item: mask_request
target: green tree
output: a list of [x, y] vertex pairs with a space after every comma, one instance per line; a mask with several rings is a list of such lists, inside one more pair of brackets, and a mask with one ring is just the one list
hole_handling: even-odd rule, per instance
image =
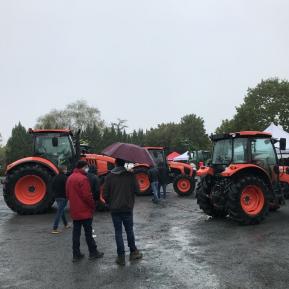
[[276, 77], [271, 79], [263, 80], [254, 88], [249, 88], [242, 104], [238, 107], [236, 107], [236, 113], [232, 119], [223, 121], [220, 127], [215, 131], [220, 132], [236, 131], [245, 130], [264, 130], [272, 122], [278, 125], [282, 125], [285, 130], [289, 130], [289, 82], [285, 80], [280, 80]]
[[188, 149], [191, 150], [197, 150], [206, 149], [209, 147], [210, 143], [209, 139], [204, 126], [204, 120], [200, 117], [199, 117], [194, 114], [190, 114], [183, 117], [179, 126], [180, 128], [180, 140], [182, 145], [187, 145]]
[[73, 103], [68, 104], [64, 110], [59, 110], [55, 109], [51, 111], [43, 116], [39, 117], [36, 124], [36, 128], [46, 129], [63, 128], [69, 128], [75, 130], [84, 130], [88, 127], [92, 128], [95, 126], [101, 128], [104, 126], [104, 123], [100, 116], [100, 111], [96, 107], [92, 107], [88, 105], [86, 101], [82, 100], [79, 100]]
[[32, 139], [31, 135], [27, 132], [24, 126], [19, 122], [12, 130], [12, 134], [8, 141], [6, 145], [6, 163], [8, 164], [19, 159], [24, 157], [31, 156], [32, 152]]

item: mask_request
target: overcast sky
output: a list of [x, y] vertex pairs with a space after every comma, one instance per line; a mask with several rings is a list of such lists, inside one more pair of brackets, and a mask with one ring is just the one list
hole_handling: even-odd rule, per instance
[[0, 0], [0, 132], [6, 141], [9, 136], [12, 128], [19, 120], [27, 127], [33, 127], [38, 117], [55, 108], [62, 109], [69, 103], [79, 99], [85, 99], [91, 105], [99, 108], [105, 121], [109, 123], [119, 118], [128, 120], [129, 129], [148, 128], [162, 122], [177, 121], [186, 114], [193, 113], [203, 117], [208, 133], [213, 132], [223, 118], [229, 118], [235, 113], [235, 107], [241, 103], [248, 87], [254, 87], [262, 78], [277, 77], [289, 79], [289, 0], [283, 0], [125, 0], [64, 0]]

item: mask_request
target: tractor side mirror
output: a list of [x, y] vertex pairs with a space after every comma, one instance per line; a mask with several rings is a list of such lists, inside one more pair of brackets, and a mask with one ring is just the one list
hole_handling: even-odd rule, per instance
[[53, 147], [57, 147], [58, 145], [58, 138], [57, 137], [53, 137], [52, 139], [52, 143]]
[[286, 150], [286, 138], [280, 138], [279, 145], [281, 151], [284, 150]]

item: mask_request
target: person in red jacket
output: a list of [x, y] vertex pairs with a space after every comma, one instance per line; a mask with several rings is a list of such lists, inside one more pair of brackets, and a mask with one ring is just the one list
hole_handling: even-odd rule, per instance
[[93, 214], [95, 210], [95, 204], [91, 190], [90, 184], [87, 175], [88, 167], [88, 163], [83, 160], [79, 160], [73, 172], [68, 178], [66, 185], [66, 190], [67, 198], [70, 204], [70, 214], [73, 221], [73, 262], [76, 262], [82, 259], [85, 255], [80, 252], [80, 243], [81, 227], [83, 227], [85, 232], [86, 242], [88, 247], [89, 253], [89, 259], [91, 260], [103, 257], [104, 254], [98, 251], [95, 241], [92, 235], [92, 226]]

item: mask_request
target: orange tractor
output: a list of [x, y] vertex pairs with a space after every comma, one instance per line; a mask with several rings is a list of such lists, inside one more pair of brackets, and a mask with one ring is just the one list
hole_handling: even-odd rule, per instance
[[[269, 210], [275, 210], [285, 203], [285, 195], [288, 194], [289, 172], [288, 168], [280, 166], [277, 156], [275, 145], [277, 141], [269, 133], [252, 131], [244, 131], [242, 132], [210, 136], [213, 143], [213, 150], [212, 161], [208, 166], [199, 168], [197, 174], [200, 178], [196, 191], [196, 195], [199, 206], [206, 214], [215, 217], [224, 217], [228, 215], [234, 220], [242, 224], [256, 224], [261, 222], [266, 216]], [[286, 139], [280, 139], [280, 150], [286, 149]]]
[[[181, 196], [191, 195], [194, 191], [195, 185], [195, 178], [196, 172], [191, 165], [182, 163], [167, 161], [165, 156], [164, 147], [145, 147], [150, 153], [156, 163], [156, 164], [161, 163], [167, 167], [169, 173], [168, 178], [169, 183], [173, 183], [174, 188], [175, 192]], [[139, 164], [134, 166], [134, 172], [140, 188], [140, 195], [146, 195], [151, 193], [151, 189], [150, 182], [148, 175], [148, 171], [149, 167], [144, 164]]]
[[[29, 131], [33, 138], [33, 155], [16, 161], [8, 165], [7, 167], [3, 190], [4, 199], [7, 205], [14, 211], [20, 214], [37, 214], [46, 212], [54, 203], [54, 195], [51, 189], [51, 181], [53, 177], [59, 173], [58, 167], [61, 165], [66, 165], [71, 173], [78, 159], [85, 159], [90, 164], [96, 165], [101, 181], [103, 181], [104, 177], [114, 166], [115, 159], [95, 154], [80, 154], [79, 132], [74, 137], [72, 131], [67, 129], [53, 130], [34, 130], [30, 129]], [[100, 194], [100, 201], [103, 201], [102, 194]]]

